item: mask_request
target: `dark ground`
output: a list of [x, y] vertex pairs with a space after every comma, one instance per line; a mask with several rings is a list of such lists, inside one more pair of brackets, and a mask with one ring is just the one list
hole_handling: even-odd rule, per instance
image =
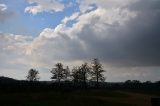
[[57, 83], [42, 81], [33, 82], [25, 81], [20, 81], [9, 78], [4, 77], [0, 77], [0, 106], [151, 106], [151, 98], [156, 97], [160, 97], [160, 81], [156, 83], [152, 83], [148, 82], [146, 83], [142, 83], [135, 81], [132, 82], [128, 81], [124, 83], [111, 83], [103, 82], [105, 83], [100, 83], [99, 87], [97, 88], [94, 83], [88, 83], [85, 85], [82, 83], [67, 82]]
[[0, 106], [151, 106], [151, 97], [154, 97], [159, 96], [160, 92], [158, 91], [151, 92], [147, 91], [148, 92], [140, 91], [133, 91], [115, 90], [78, 90], [74, 91], [50, 91], [43, 91], [45, 92], [40, 91], [32, 92], [27, 91], [25, 92], [5, 92], [1, 91], [0, 94]]

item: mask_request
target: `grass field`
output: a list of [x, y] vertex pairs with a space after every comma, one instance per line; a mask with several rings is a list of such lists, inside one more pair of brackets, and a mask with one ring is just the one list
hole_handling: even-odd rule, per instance
[[81, 91], [63, 92], [56, 91], [34, 92], [17, 92], [8, 93], [0, 92], [0, 106], [151, 106], [150, 99], [152, 97], [154, 97], [154, 95], [150, 93], [140, 92], [136, 93], [136, 92], [123, 91], [99, 90], [83, 90]]

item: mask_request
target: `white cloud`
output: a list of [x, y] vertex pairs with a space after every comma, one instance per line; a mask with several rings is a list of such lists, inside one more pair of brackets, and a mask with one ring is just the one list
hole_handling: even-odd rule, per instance
[[[127, 78], [143, 80], [157, 80], [159, 73], [155, 70], [159, 68], [159, 48], [158, 44], [157, 33], [153, 34], [154, 38], [150, 37], [150, 33], [158, 31], [155, 23], [159, 20], [159, 11], [155, 12], [153, 10], [149, 13], [143, 9], [138, 10], [130, 9], [130, 5], [135, 4], [129, 0], [123, 0], [127, 2], [122, 2], [122, 0], [90, 0], [82, 1], [82, 6], [88, 6], [94, 3], [97, 5], [97, 9], [90, 11], [86, 12], [85, 7], [81, 7], [82, 8], [81, 13], [74, 13], [69, 17], [65, 17], [62, 21], [57, 27], [53, 29], [49, 28], [45, 28], [38, 37], [32, 38], [18, 35], [8, 34], [1, 34], [0, 45], [0, 57], [4, 60], [0, 62], [6, 65], [9, 64], [10, 66], [15, 65], [21, 64], [22, 66], [35, 67], [46, 68], [44, 69], [50, 68], [57, 62], [63, 62], [69, 65], [76, 65], [84, 61], [90, 60], [92, 58], [96, 57], [100, 58], [105, 66], [107, 66], [108, 72], [111, 77], [107, 78], [111, 81], [116, 80], [127, 80]], [[72, 20], [77, 21], [70, 27], [66, 26], [67, 22], [72, 21]], [[37, 3], [41, 1], [35, 0], [34, 1], [30, 1], [30, 3]], [[146, 74], [146, 66], [150, 67], [147, 71], [148, 73]], [[153, 67], [158, 65], [158, 68]], [[149, 17], [143, 17], [147, 15]], [[152, 73], [153, 70], [156, 73]], [[36, 10], [35, 14], [38, 12]], [[141, 76], [145, 78], [139, 77]], [[147, 4], [150, 5], [150, 3]]]
[[0, 23], [5, 21], [9, 18], [14, 15], [14, 13], [10, 11], [8, 11], [8, 9], [7, 5], [3, 4], [0, 4]]
[[80, 5], [80, 11], [83, 13], [89, 10], [90, 10], [90, 9], [94, 3], [97, 7], [108, 9], [117, 8], [121, 8], [125, 7], [130, 4], [136, 2], [140, 0], [78, 0], [78, 2]]
[[4, 4], [0, 4], [0, 12], [2, 12], [6, 10], [7, 10], [7, 6]]
[[25, 12], [31, 13], [35, 15], [36, 14], [42, 12], [56, 12], [63, 11], [64, 7], [64, 5], [56, 0], [26, 0], [31, 4], [36, 4], [33, 6], [29, 6], [25, 8]]
[[[122, 26], [131, 18], [135, 17], [135, 13], [129, 12], [126, 10], [119, 10], [115, 9], [109, 10], [99, 8], [93, 11], [79, 16], [79, 13], [75, 13], [70, 17], [65, 17], [61, 24], [60, 24], [54, 29], [47, 28], [42, 31], [39, 36], [34, 39], [31, 43], [28, 50], [27, 54], [32, 57], [33, 56], [35, 60], [35, 61], [44, 66], [52, 65], [53, 61], [51, 60], [58, 61], [73, 61], [86, 60], [91, 58], [95, 55], [89, 51], [88, 45], [91, 43], [88, 37], [93, 37], [90, 39], [97, 39], [97, 43], [103, 39], [108, 39], [110, 27], [116, 23], [119, 25], [117, 26]], [[67, 28], [66, 23], [71, 20], [75, 20], [77, 21], [72, 27], [68, 27]], [[94, 56], [97, 58], [98, 54]]]
[[[100, 56], [99, 52], [103, 52], [101, 51], [97, 51], [95, 52], [92, 48], [96, 49], [96, 44], [99, 46], [97, 43], [100, 43], [105, 41], [114, 40], [115, 35], [114, 37], [111, 32], [115, 30], [119, 30], [119, 28], [123, 27], [130, 19], [135, 17], [136, 13], [130, 11], [125, 8], [124, 9], [116, 8], [107, 9], [99, 7], [97, 9], [87, 13], [82, 14], [76, 13], [69, 17], [65, 17], [62, 21], [62, 23], [60, 24], [54, 29], [47, 28], [42, 31], [39, 36], [30, 41], [30, 44], [18, 41], [14, 37], [15, 43], [14, 44], [5, 46], [6, 47], [8, 47], [8, 49], [12, 49], [19, 50], [24, 52], [24, 55], [30, 56], [30, 57], [35, 60], [31, 62], [34, 64], [38, 64], [37, 63], [44, 66], [48, 64], [50, 65], [53, 64], [52, 60], [71, 61], [76, 61], [85, 59], [85, 61], [88, 56], [88, 59]], [[66, 23], [71, 20], [75, 20], [77, 21], [72, 27], [68, 27], [67, 28]], [[108, 47], [104, 46], [104, 50]], [[30, 1], [30, 3], [34, 2], [36, 1]], [[93, 48], [92, 47], [93, 44]]]
[[76, 20], [76, 17], [77, 19], [80, 13], [78, 12], [75, 13], [69, 17], [65, 17], [62, 21], [63, 24], [65, 24], [69, 21]]

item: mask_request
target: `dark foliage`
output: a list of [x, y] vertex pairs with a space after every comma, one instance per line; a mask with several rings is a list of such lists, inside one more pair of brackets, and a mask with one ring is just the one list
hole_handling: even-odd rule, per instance
[[58, 63], [54, 66], [56, 67], [54, 69], [53, 67], [51, 71], [52, 75], [51, 79], [53, 79], [57, 81], [59, 84], [61, 80], [67, 80], [68, 76], [70, 75], [69, 71], [69, 67], [67, 65], [66, 69], [63, 68], [63, 64], [62, 63]]
[[69, 91], [81, 89], [130, 89], [137, 90], [135, 89], [144, 90], [160, 90], [160, 81], [154, 82], [154, 83], [150, 81], [143, 82], [143, 83], [137, 80], [128, 80], [125, 82], [114, 83], [104, 82], [105, 77], [104, 79], [103, 73], [104, 71], [102, 65], [98, 60], [99, 59], [94, 59], [92, 62], [91, 68], [87, 63], [82, 64], [81, 66], [75, 67], [71, 70], [73, 71], [71, 73], [70, 70], [68, 66], [65, 68], [63, 68], [63, 64], [61, 63], [57, 63], [53, 69], [51, 71], [52, 75], [51, 79], [55, 80], [53, 81], [38, 81], [39, 77], [38, 76], [39, 72], [35, 69], [30, 69], [28, 73], [27, 80], [29, 81], [23, 80], [17, 80], [10, 78], [4, 77], [0, 77], [0, 89], [6, 91], [19, 91], [17, 92], [24, 91], [45, 91], [54, 90]]
[[105, 79], [103, 74], [105, 71], [104, 69], [103, 71], [102, 65], [99, 61], [98, 59], [93, 59], [92, 64], [91, 78], [91, 80], [96, 81], [96, 87], [99, 87], [99, 82], [102, 81], [102, 82], [106, 80]]
[[30, 69], [27, 76], [27, 80], [31, 81], [35, 81], [39, 80], [39, 75], [38, 77], [39, 72], [35, 69]]

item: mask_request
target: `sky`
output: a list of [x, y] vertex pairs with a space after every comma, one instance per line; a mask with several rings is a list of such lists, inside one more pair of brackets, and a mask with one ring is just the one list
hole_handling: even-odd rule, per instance
[[104, 66], [106, 81], [113, 82], [117, 82], [129, 80], [152, 81], [156, 81], [160, 80], [160, 7], [160, 0], [0, 0], [0, 76], [5, 76], [21, 80], [26, 79], [27, 73], [30, 68], [34, 68], [39, 71], [41, 80], [50, 80], [51, 75], [50, 71], [57, 62], [62, 62], [66, 66], [71, 66], [69, 67], [77, 66], [85, 62], [91, 63], [92, 58], [98, 58]]

